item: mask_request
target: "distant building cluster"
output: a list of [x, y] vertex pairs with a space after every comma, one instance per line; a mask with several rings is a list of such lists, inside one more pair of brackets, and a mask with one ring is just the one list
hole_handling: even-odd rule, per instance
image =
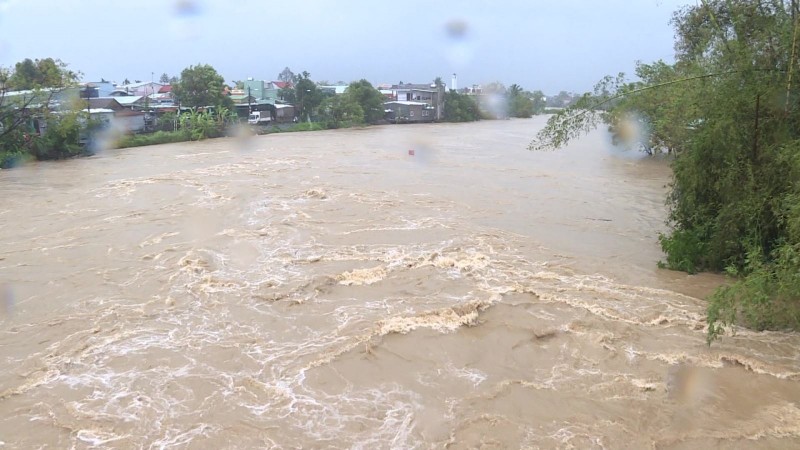
[[[79, 104], [90, 116], [113, 124], [119, 131], [137, 133], [151, 130], [156, 118], [167, 112], [179, 113], [186, 109], [175, 96], [171, 84], [152, 81], [118, 84], [103, 80], [98, 82], [85, 82], [80, 85], [59, 90], [17, 91], [4, 91], [6, 99], [17, 99], [29, 109], [44, 105], [51, 110], [59, 110]], [[224, 87], [224, 92], [232, 101], [237, 115], [244, 119], [249, 117], [252, 123], [284, 123], [297, 121], [296, 108], [283, 95], [294, 87], [291, 82], [248, 79], [237, 83], [236, 88]], [[440, 82], [424, 84], [400, 82], [396, 84], [380, 84], [375, 87], [385, 97], [384, 108], [384, 119], [390, 123], [405, 123], [443, 121], [446, 85]], [[330, 95], [340, 95], [345, 93], [349, 86], [342, 84], [332, 85], [317, 85], [321, 91]], [[477, 96], [479, 103], [484, 91], [479, 84], [455, 90], [461, 94]], [[456, 87], [455, 73], [451, 87]], [[42, 97], [31, 102], [33, 95]], [[37, 132], [44, 133], [36, 125]]]

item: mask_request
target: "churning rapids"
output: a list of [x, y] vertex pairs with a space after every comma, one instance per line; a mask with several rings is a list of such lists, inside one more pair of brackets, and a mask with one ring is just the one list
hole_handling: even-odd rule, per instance
[[661, 254], [656, 240], [667, 212], [663, 202], [670, 175], [668, 162], [613, 150], [599, 131], [556, 153], [529, 152], [525, 148], [544, 118], [466, 124], [406, 125], [218, 140], [107, 151], [96, 157], [28, 166], [0, 172], [0, 362], [0, 448], [144, 448], [148, 449], [301, 448], [800, 448], [800, 335], [741, 331], [709, 347], [705, 344], [704, 297], [722, 279], [708, 275], [693, 276], [656, 269]]

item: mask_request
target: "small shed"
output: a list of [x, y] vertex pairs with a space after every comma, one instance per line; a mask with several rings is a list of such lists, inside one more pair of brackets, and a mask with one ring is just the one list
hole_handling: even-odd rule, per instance
[[386, 113], [385, 117], [389, 122], [396, 123], [432, 122], [435, 118], [435, 108], [428, 103], [411, 101], [391, 101], [384, 103]]

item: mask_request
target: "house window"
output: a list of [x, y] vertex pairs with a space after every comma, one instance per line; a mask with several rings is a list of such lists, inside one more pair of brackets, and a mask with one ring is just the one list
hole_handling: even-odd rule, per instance
[[411, 109], [409, 114], [411, 118], [412, 117], [414, 116], [414, 111], [412, 110]]

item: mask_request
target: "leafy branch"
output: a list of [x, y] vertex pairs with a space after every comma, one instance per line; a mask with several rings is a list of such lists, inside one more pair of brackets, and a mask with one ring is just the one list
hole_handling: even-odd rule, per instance
[[[632, 88], [632, 84], [617, 85], [615, 94], [598, 97], [586, 93], [574, 104], [549, 118], [546, 125], [529, 145], [527, 149], [537, 151], [558, 149], [566, 145], [572, 140], [594, 130], [605, 117], [597, 112], [606, 105], [628, 96], [681, 83], [735, 74], [743, 72], [741, 69], [690, 76], [638, 88]], [[784, 69], [752, 69], [752, 70], [769, 72], [784, 71]], [[596, 92], [599, 86], [608, 85], [609, 76], [595, 88]]]

